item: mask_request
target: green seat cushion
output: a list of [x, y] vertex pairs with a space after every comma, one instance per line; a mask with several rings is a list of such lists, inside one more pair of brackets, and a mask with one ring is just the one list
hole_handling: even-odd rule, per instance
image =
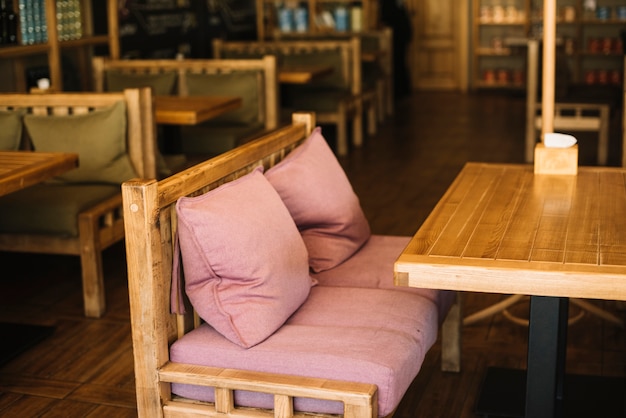
[[259, 113], [260, 115], [259, 101], [262, 78], [259, 72], [251, 71], [242, 71], [238, 72], [215, 74], [186, 74], [188, 91], [190, 96], [206, 95], [219, 96], [233, 96], [242, 98], [242, 106], [238, 109], [215, 118], [214, 121], [222, 123], [254, 124], [260, 121]]
[[25, 112], [22, 108], [14, 111], [0, 111], [0, 150], [18, 150], [21, 141], [22, 131], [22, 119]]
[[76, 183], [109, 183], [118, 185], [127, 180], [137, 176], [126, 150], [126, 107], [124, 102], [120, 101], [107, 108], [96, 110], [90, 113], [81, 115], [48, 116], [28, 115], [24, 116], [24, 123], [36, 151], [51, 152], [64, 152], [77, 153], [79, 157], [79, 167], [56, 178], [62, 181]]
[[258, 123], [245, 125], [229, 123], [218, 123], [214, 121], [210, 121], [198, 126], [189, 126], [181, 127], [182, 148], [185, 154], [218, 154], [229, 150], [239, 145], [242, 140], [263, 132], [264, 128], [263, 124]]
[[11, 233], [34, 233], [48, 235], [59, 235], [71, 237], [78, 237], [78, 214], [109, 197], [113, 196], [121, 192], [120, 186], [109, 185], [46, 183], [37, 185], [0, 197], [0, 231]]
[[174, 71], [152, 74], [131, 74], [113, 70], [106, 72], [106, 85], [108, 91], [122, 91], [128, 88], [151, 87], [154, 95], [169, 95], [174, 94], [175, 86], [177, 75]]

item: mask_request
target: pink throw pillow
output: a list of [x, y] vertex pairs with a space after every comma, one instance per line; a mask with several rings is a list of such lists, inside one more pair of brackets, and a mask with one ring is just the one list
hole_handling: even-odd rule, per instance
[[179, 199], [176, 206], [178, 217], [178, 236], [182, 257], [186, 286], [186, 292], [200, 317], [231, 341], [246, 348], [253, 346], [264, 340], [277, 330], [300, 306], [308, 296], [312, 283], [309, 273], [308, 258], [306, 248], [294, 222], [279, 196], [263, 175], [260, 167], [247, 175], [223, 185], [201, 196]]
[[267, 171], [266, 176], [282, 198], [302, 235], [308, 251], [310, 268], [316, 273], [333, 268], [354, 254], [367, 240], [371, 234], [368, 222], [361, 208], [360, 203], [344, 171], [326, 141], [318, 126], [305, 142], [291, 153], [281, 162]]

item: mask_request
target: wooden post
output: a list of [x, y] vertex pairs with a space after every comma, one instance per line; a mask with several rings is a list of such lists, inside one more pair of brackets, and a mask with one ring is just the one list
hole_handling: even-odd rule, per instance
[[556, 27], [556, 0], [544, 0], [543, 40], [543, 68], [542, 91], [542, 141], [545, 134], [554, 132], [554, 113], [555, 91], [555, 49]]

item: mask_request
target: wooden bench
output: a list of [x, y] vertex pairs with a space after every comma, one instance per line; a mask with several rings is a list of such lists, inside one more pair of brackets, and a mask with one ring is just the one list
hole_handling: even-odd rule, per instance
[[[338, 413], [346, 417], [373, 418], [379, 416], [378, 404], [379, 400], [389, 408], [389, 399], [378, 400], [379, 388], [370, 382], [341, 381], [334, 378], [293, 375], [284, 372], [291, 355], [276, 353], [279, 371], [274, 372], [242, 367], [202, 365], [202, 355], [193, 353], [191, 361], [172, 360], [172, 346], [178, 346], [178, 357], [184, 342], [207, 333], [218, 339], [218, 346], [236, 352], [235, 364], [240, 365], [244, 358], [276, 352], [266, 345], [273, 336], [251, 348], [243, 348], [226, 340], [203, 321], [180, 291], [175, 267], [178, 263], [177, 238], [183, 228], [177, 206], [180, 198], [199, 197], [225, 184], [234, 185], [253, 174], [261, 166], [268, 170], [278, 164], [305, 140], [314, 125], [312, 114], [294, 114], [294, 123], [160, 181], [150, 180], [134, 180], [123, 183], [124, 215], [127, 231], [126, 240], [131, 318], [138, 411], [140, 417], [185, 416], [229, 416], [248, 417], [271, 416], [281, 417], [306, 416], [294, 410], [294, 399], [308, 398], [338, 402], [343, 405]], [[436, 301], [429, 301], [417, 294], [413, 295], [393, 286], [393, 263], [409, 237], [392, 237], [372, 236], [362, 249], [362, 260], [370, 261], [382, 257], [377, 249], [386, 248], [385, 262], [371, 269], [357, 261], [357, 266], [347, 266], [354, 257], [335, 268], [357, 269], [357, 273], [340, 275], [351, 282], [364, 275], [360, 270], [375, 271], [386, 278], [380, 286], [355, 289], [332, 276], [334, 268], [315, 275], [320, 284], [310, 290], [318, 295], [348, 292], [382, 292], [393, 306], [385, 310], [381, 321], [388, 323], [387, 315], [406, 302], [413, 309], [417, 303], [427, 307], [436, 334], [437, 320], [441, 323], [449, 305], [450, 294], [433, 291]], [[381, 335], [386, 331], [376, 326], [355, 329], [353, 335], [361, 340], [365, 352], [376, 353], [378, 363], [381, 352], [370, 348], [372, 334]], [[447, 357], [441, 367], [459, 367], [459, 340], [451, 341], [446, 339], [455, 334], [444, 331], [444, 353], [454, 352], [457, 358]], [[275, 411], [264, 412], [253, 402], [250, 408], [237, 404], [249, 394], [258, 392], [270, 397], [268, 408]], [[202, 387], [200, 394], [214, 393], [214, 399], [209, 401], [175, 395], [172, 390], [176, 386], [184, 391], [184, 387]], [[396, 324], [418, 332], [417, 340], [433, 331], [411, 323], [427, 319], [411, 314], [406, 325], [396, 315]], [[379, 338], [378, 344], [395, 350], [410, 340], [398, 335], [398, 339]], [[459, 331], [459, 316], [445, 319], [444, 329]], [[408, 350], [401, 355], [409, 355], [411, 368], [421, 365], [417, 350]], [[370, 247], [371, 241], [382, 242], [396, 242], [393, 246]], [[248, 196], [236, 194], [245, 207]], [[313, 416], [332, 417], [331, 412], [317, 413]], [[314, 314], [328, 311], [309, 307]], [[192, 279], [185, 265], [185, 280]], [[202, 349], [211, 349], [211, 344], [201, 343]], [[335, 377], [336, 368], [325, 371]], [[262, 213], [256, 203], [252, 212]], [[245, 253], [232, 259], [246, 259]], [[224, 248], [221, 242], [216, 243], [223, 253]], [[399, 378], [390, 377], [391, 385]], [[242, 217], [236, 216], [238, 228]], [[368, 303], [363, 309], [371, 310]], [[326, 352], [325, 343], [320, 346]], [[373, 293], [374, 300], [380, 299]]]
[[393, 29], [389, 27], [384, 27], [380, 29], [373, 29], [343, 34], [339, 32], [323, 33], [314, 33], [278, 32], [274, 34], [276, 39], [285, 40], [329, 40], [348, 39], [352, 36], [360, 37], [361, 45], [362, 77], [364, 85], [363, 90], [369, 89], [371, 83], [375, 83], [377, 109], [376, 113], [379, 121], [383, 121], [384, 117], [393, 115], [394, 111], [393, 54], [392, 45]]
[[337, 129], [337, 155], [346, 156], [349, 148], [348, 133], [348, 124], [352, 129], [352, 144], [359, 148], [363, 142], [363, 114], [365, 109], [367, 116], [368, 134], [376, 133], [376, 88], [364, 90], [362, 80], [361, 53], [361, 40], [357, 36], [346, 39], [324, 40], [317, 39], [307, 40], [242, 41], [226, 41], [219, 39], [213, 40], [213, 53], [216, 58], [247, 58], [272, 54], [277, 57], [279, 69], [283, 66], [329, 65], [333, 67], [333, 72], [328, 76], [306, 85], [283, 85], [280, 90], [283, 97], [282, 107], [290, 111], [308, 111], [315, 112], [318, 123], [335, 125]]
[[197, 126], [186, 126], [181, 128], [183, 151], [191, 153], [212, 154], [222, 152], [265, 132], [275, 129], [279, 123], [279, 104], [276, 61], [273, 56], [245, 60], [213, 59], [113, 60], [101, 57], [93, 57], [94, 85], [97, 91], [117, 90], [130, 86], [148, 85], [152, 87], [156, 95], [174, 95], [187, 96], [206, 95], [242, 97], [243, 103], [241, 108]]
[[[0, 198], [0, 251], [8, 251], [72, 255], [79, 255], [81, 260], [83, 297], [85, 315], [89, 317], [100, 317], [105, 311], [105, 297], [102, 256], [102, 251], [124, 238], [124, 228], [122, 216], [122, 199], [120, 185], [124, 178], [117, 184], [94, 183], [73, 178], [62, 184], [47, 183], [33, 186]], [[134, 171], [131, 175], [143, 178], [154, 178], [156, 174], [152, 96], [149, 88], [127, 90], [117, 93], [0, 94], [0, 110], [5, 111], [23, 112], [26, 117], [50, 118], [50, 122], [76, 125], [76, 119], [107, 111], [120, 102], [125, 106], [125, 113], [116, 125], [121, 129], [126, 125], [125, 141], [123, 153], [128, 155]], [[41, 127], [38, 136], [58, 137], [60, 144], [47, 144], [47, 150], [72, 151], [79, 153], [79, 169], [87, 164], [88, 156], [71, 145], [72, 138], [64, 138], [62, 127], [52, 131]], [[39, 148], [25, 125], [22, 130], [22, 148]], [[62, 219], [67, 218], [68, 227], [61, 227]], [[99, 137], [94, 134], [94, 142]], [[67, 176], [75, 175], [68, 171]]]

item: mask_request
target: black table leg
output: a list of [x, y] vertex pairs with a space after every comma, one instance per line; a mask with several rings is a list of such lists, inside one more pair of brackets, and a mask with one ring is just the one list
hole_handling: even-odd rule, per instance
[[568, 306], [570, 300], [566, 298], [531, 296], [528, 356], [528, 366], [526, 388], [526, 397], [525, 416], [536, 418], [559, 418], [563, 416], [564, 379], [566, 350]]

